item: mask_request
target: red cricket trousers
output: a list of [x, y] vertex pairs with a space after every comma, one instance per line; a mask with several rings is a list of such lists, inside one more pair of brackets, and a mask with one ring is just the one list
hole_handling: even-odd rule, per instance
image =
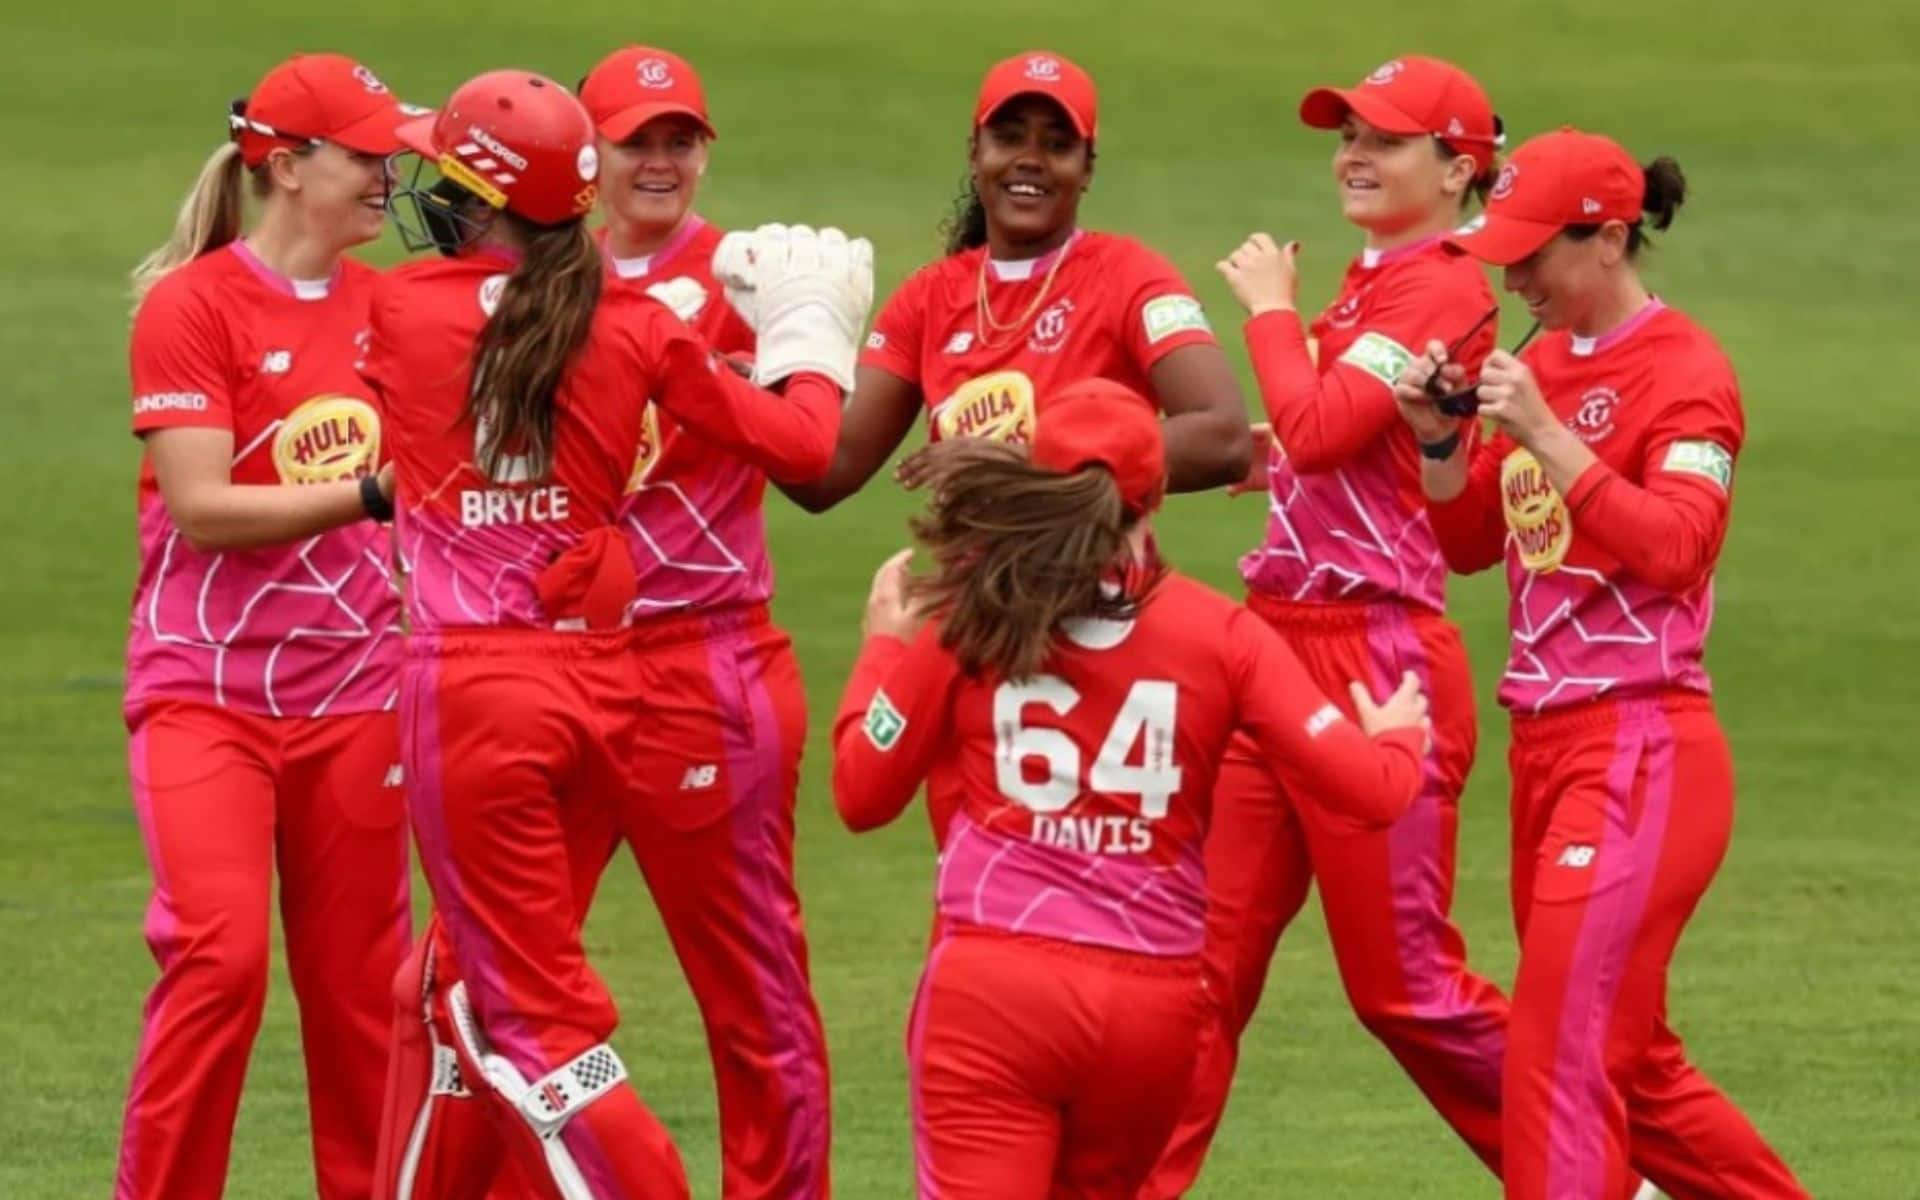
[[270, 909], [276, 869], [291, 978], [299, 1008], [318, 1194], [325, 1200], [362, 1200], [369, 1195], [389, 1029], [388, 985], [408, 946], [410, 917], [406, 833], [392, 713], [278, 719], [189, 701], [157, 700], [130, 714], [130, 773], [134, 803], [154, 881], [144, 934], [162, 974], [148, 997], [127, 1102], [115, 1192], [116, 1200], [191, 1200], [223, 1194], [237, 1106], [267, 990]]
[[[411, 815], [441, 925], [485, 1043], [532, 1085], [607, 1042], [618, 1021], [613, 1000], [586, 958], [580, 935], [586, 904], [626, 793], [625, 763], [633, 753], [643, 716], [636, 656], [626, 632], [568, 634], [511, 630], [477, 630], [410, 637], [401, 690], [401, 742]], [[676, 1200], [689, 1194], [683, 1166], [666, 1130], [624, 1081], [573, 1114], [556, 1138], [594, 1197]], [[503, 1104], [463, 1057], [467, 1086], [489, 1106], [493, 1137], [506, 1143], [524, 1179], [543, 1195], [558, 1195], [548, 1163], [520, 1114]]]
[[793, 867], [795, 803], [807, 722], [805, 693], [790, 639], [757, 607], [658, 619], [635, 627], [631, 634], [643, 711], [623, 763], [630, 785], [617, 825], [645, 879], [701, 1013], [715, 1076], [720, 1118], [724, 1200], [820, 1200], [829, 1194], [829, 1076], [824, 1031], [810, 983], [806, 943]]
[[1807, 1194], [1742, 1113], [1691, 1062], [1666, 1020], [1667, 971], [1681, 932], [1726, 854], [1733, 819], [1731, 754], [1706, 696], [1672, 692], [1659, 697], [1590, 702], [1560, 713], [1514, 719], [1512, 749], [1512, 898], [1522, 954], [1511, 1009], [1503, 1087], [1506, 1196], [1534, 1200], [1626, 1200], [1636, 1184], [1629, 1157], [1670, 1197], [1782, 1200]]
[[918, 1194], [924, 1200], [1126, 1200], [1145, 1179], [1176, 1120], [1206, 1007], [1198, 962], [1191, 958], [1163, 958], [951, 923], [928, 957], [910, 1020], [908, 1046]]
[[1431, 699], [1434, 740], [1421, 792], [1405, 815], [1388, 829], [1364, 829], [1306, 796], [1288, 796], [1247, 741], [1235, 738], [1219, 775], [1206, 851], [1209, 899], [1206, 960], [1208, 985], [1218, 1007], [1199, 1048], [1187, 1108], [1142, 1197], [1178, 1197], [1192, 1185], [1221, 1118], [1237, 1059], [1239, 1039], [1255, 1011], [1279, 937], [1317, 883], [1340, 976], [1357, 1017], [1391, 1052], [1438, 1111], [1490, 1168], [1499, 1169], [1501, 1044], [1507, 1004], [1499, 989], [1467, 968], [1464, 938], [1451, 919], [1459, 797], [1475, 753], [1475, 704], [1465, 651], [1455, 627], [1437, 614], [1401, 605], [1298, 605], [1254, 594], [1248, 603], [1288, 639], [1318, 687], [1352, 719], [1348, 682], [1358, 680], [1383, 697], [1413, 670]]

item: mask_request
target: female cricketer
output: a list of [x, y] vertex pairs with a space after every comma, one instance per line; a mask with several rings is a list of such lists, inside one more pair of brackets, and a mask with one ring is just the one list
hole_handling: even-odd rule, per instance
[[862, 487], [925, 414], [930, 444], [902, 463], [898, 476], [909, 488], [931, 483], [982, 442], [1026, 443], [1032, 437], [1036, 397], [1080, 379], [1106, 376], [1150, 397], [1168, 419], [1166, 434], [1170, 489], [1185, 492], [1223, 485], [1244, 477], [1250, 461], [1250, 440], [1237, 382], [1191, 290], [1171, 264], [1132, 238], [1079, 229], [1080, 201], [1093, 180], [1098, 97], [1090, 75], [1060, 55], [1036, 50], [1005, 59], [986, 72], [974, 110], [967, 183], [949, 233], [947, 255], [911, 276], [884, 306], [866, 345], [832, 468], [816, 485], [788, 491], [799, 503], [820, 512]]
[[[621, 833], [640, 865], [704, 1019], [720, 1107], [724, 1195], [730, 1200], [803, 1200], [827, 1194], [830, 1095], [825, 1038], [808, 976], [807, 951], [793, 869], [794, 811], [806, 725], [805, 693], [789, 636], [766, 616], [774, 588], [762, 508], [766, 468], [692, 435], [657, 406], [648, 408], [618, 519], [635, 553], [637, 623], [671, 620], [706, 632], [667, 651], [652, 647], [639, 664], [648, 716], [627, 755], [633, 802], [622, 816]], [[670, 51], [633, 45], [609, 54], [584, 80], [580, 94], [599, 134], [601, 233], [610, 290], [633, 289], [658, 298], [722, 354], [751, 358], [755, 334], [713, 273], [722, 231], [692, 211], [715, 132], [694, 66]]]
[[[1712, 571], [1725, 535], [1744, 421], [1734, 369], [1709, 333], [1647, 291], [1636, 267], [1651, 228], [1664, 231], [1684, 198], [1685, 180], [1671, 158], [1642, 166], [1611, 139], [1564, 128], [1519, 148], [1495, 182], [1484, 227], [1449, 244], [1505, 269], [1505, 289], [1520, 295], [1546, 334], [1521, 356], [1489, 355], [1476, 383], [1441, 340], [1430, 341], [1395, 393], [1418, 443], [1433, 532], [1453, 569], [1474, 572], [1504, 561], [1511, 590], [1512, 649], [1499, 697], [1512, 714], [1512, 896], [1522, 952], [1511, 1008], [1502, 1086], [1505, 1195], [1533, 1200], [1613, 1200], [1632, 1189], [1628, 1155], [1671, 1196], [1803, 1197], [1807, 1194], [1738, 1109], [1689, 1060], [1665, 1018], [1667, 968], [1683, 928], [1727, 851], [1733, 812], [1732, 765], [1701, 660], [1713, 605]], [[1498, 431], [1488, 444], [1470, 452], [1461, 417], [1442, 412], [1425, 389], [1437, 374], [1437, 390], [1470, 400]]]
[[666, 306], [642, 291], [604, 286], [605, 263], [583, 220], [596, 203], [599, 168], [592, 118], [564, 87], [526, 71], [494, 71], [462, 84], [439, 114], [401, 128], [400, 139], [440, 171], [441, 184], [400, 193], [448, 256], [397, 268], [376, 296], [367, 371], [395, 415], [392, 430], [411, 631], [401, 682], [400, 750], [410, 772], [408, 802], [448, 953], [433, 953], [425, 999], [435, 1048], [451, 1048], [455, 1072], [434, 1070], [426, 1094], [467, 1092], [487, 1110], [495, 1133], [450, 1150], [423, 1124], [390, 1123], [384, 1160], [398, 1159], [403, 1181], [422, 1164], [469, 1161], [505, 1146], [539, 1194], [564, 1198], [686, 1196], [688, 1183], [669, 1136], [632, 1090], [610, 1045], [616, 1009], [581, 946], [583, 911], [633, 787], [627, 754], [652, 734], [646, 663], [717, 636], [705, 614], [640, 621], [638, 534], [619, 520], [648, 404], [664, 406], [684, 428], [757, 462], [774, 478], [804, 480], [826, 469], [871, 290], [871, 248], [831, 231], [773, 227], [749, 247], [761, 317], [755, 374], [783, 397], [742, 380]]
[[1467, 970], [1463, 936], [1451, 920], [1458, 800], [1475, 752], [1475, 704], [1466, 653], [1456, 628], [1443, 617], [1446, 569], [1424, 511], [1415, 441], [1397, 416], [1392, 387], [1402, 368], [1430, 339], [1441, 339], [1475, 367], [1495, 343], [1495, 300], [1478, 264], [1445, 252], [1440, 241], [1492, 181], [1502, 125], [1478, 82], [1453, 63], [1408, 54], [1382, 64], [1352, 89], [1312, 89], [1299, 106], [1305, 125], [1339, 132], [1331, 166], [1343, 215], [1365, 235], [1337, 296], [1305, 329], [1296, 310], [1296, 247], [1256, 233], [1218, 266], [1249, 315], [1244, 331], [1271, 431], [1253, 483], [1265, 485], [1270, 516], [1264, 544], [1241, 560], [1250, 608], [1285, 635], [1318, 685], [1334, 696], [1349, 677], [1380, 684], [1413, 670], [1433, 697], [1435, 734], [1419, 797], [1404, 818], [1388, 829], [1363, 829], [1286, 791], [1251, 742], [1236, 738], [1220, 774], [1221, 815], [1208, 840], [1208, 973], [1221, 1018], [1202, 1044], [1188, 1110], [1146, 1195], [1175, 1198], [1190, 1187], [1221, 1117], [1243, 1032], [1255, 1010], [1278, 939], [1317, 880], [1339, 971], [1355, 1012], [1474, 1151], [1497, 1172], [1499, 1165], [1499, 1078], [1506, 1000], [1492, 984]]
[[[386, 1058], [388, 985], [409, 940], [408, 865], [393, 712], [400, 657], [398, 609], [388, 573], [391, 472], [381, 471], [381, 410], [358, 374], [376, 273], [344, 254], [378, 236], [401, 108], [369, 68], [340, 55], [314, 53], [281, 62], [230, 112], [230, 139], [206, 161], [169, 240], [134, 272], [141, 298], [130, 343], [133, 429], [145, 442], [139, 490], [140, 565], [130, 625], [125, 713], [134, 804], [154, 879], [144, 934], [162, 973], [147, 1000], [120, 1145], [116, 1197], [217, 1198], [224, 1186], [235, 1115], [267, 988], [268, 927], [275, 871], [305, 1054], [318, 1195], [330, 1200], [367, 1196]], [[257, 200], [258, 220], [242, 235], [243, 192]]]
[[1383, 825], [1402, 813], [1420, 785], [1426, 699], [1410, 673], [1381, 707], [1352, 684], [1358, 728], [1322, 695], [1283, 640], [1253, 614], [1158, 563], [1147, 519], [1167, 488], [1161, 422], [1145, 399], [1114, 381], [1090, 380], [1043, 399], [1027, 457], [1007, 446], [980, 453], [951, 473], [914, 529], [935, 560], [937, 574], [918, 588], [905, 582], [906, 553], [881, 568], [868, 609], [866, 637], [836, 721], [835, 804], [856, 831], [893, 820], [932, 770], [957, 778], [962, 801], [945, 834], [936, 889], [942, 932], [928, 955], [908, 1034], [919, 1195], [1003, 1200], [1134, 1195], [1176, 1120], [1207, 1008], [1199, 960], [1205, 934], [1206, 887], [1203, 854], [1215, 770], [1231, 730], [1244, 728], [1283, 775], [1359, 824]]

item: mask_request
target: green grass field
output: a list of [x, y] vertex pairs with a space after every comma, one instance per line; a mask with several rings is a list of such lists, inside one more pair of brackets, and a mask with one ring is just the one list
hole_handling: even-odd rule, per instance
[[[777, 219], [838, 223], [875, 240], [884, 290], [936, 251], [934, 227], [954, 191], [978, 73], [999, 55], [1047, 44], [1090, 66], [1105, 102], [1099, 171], [1084, 222], [1144, 237], [1185, 269], [1243, 361], [1215, 258], [1254, 227], [1305, 240], [1306, 300], [1323, 300], [1358, 238], [1339, 223], [1324, 165], [1330, 145], [1291, 117], [1305, 85], [1350, 82], [1393, 53], [1425, 49], [1471, 65], [1519, 135], [1569, 122], [1610, 131], [1641, 155], [1675, 154], [1695, 195], [1651, 262], [1656, 287], [1719, 333], [1745, 378], [1749, 430], [1710, 661], [1740, 768], [1739, 819], [1731, 856], [1683, 943], [1673, 974], [1673, 1022], [1820, 1197], [1920, 1197], [1920, 953], [1914, 938], [1920, 715], [1915, 424], [1900, 415], [1920, 374], [1916, 125], [1920, 9], [1903, 0], [1850, 3], [1494, 0], [1472, 6], [1378, 5], [1296, 13], [1252, 0], [1179, 5], [1058, 0], [1041, 16], [1011, 0], [956, 5], [750, 0], [724, 5], [335, 3], [297, 11], [194, 0], [12, 5], [0, 22], [0, 131], [13, 231], [0, 249], [0, 351], [14, 483], [5, 506], [0, 715], [0, 1197], [68, 1199], [109, 1191], [128, 1066], [152, 966], [139, 936], [148, 878], [127, 794], [118, 695], [133, 553], [134, 443], [126, 434], [124, 270], [163, 235], [198, 162], [223, 134], [223, 105], [292, 49], [342, 49], [366, 59], [406, 97], [431, 103], [477, 69], [520, 64], [572, 81], [603, 51], [630, 39], [674, 46], [702, 66], [721, 133], [701, 209], [728, 226]], [[856, 841], [831, 816], [822, 732], [843, 678], [870, 569], [901, 540], [908, 499], [882, 482], [824, 519], [771, 502], [782, 618], [798, 640], [817, 719], [803, 804], [799, 867], [834, 1060], [838, 1194], [856, 1200], [910, 1194], [902, 1030], [927, 925], [931, 853], [920, 821]], [[1285, 940], [1201, 1197], [1443, 1197], [1491, 1196], [1495, 1186], [1347, 1014], [1316, 913]], [[676, 1132], [702, 1197], [717, 1194], [716, 1121], [695, 1012], [637, 878], [624, 864], [610, 872], [589, 936], [626, 1015], [618, 1041], [642, 1091]], [[1506, 912], [1504, 722], [1491, 703], [1505, 608], [1498, 580], [1481, 577], [1454, 592], [1484, 696], [1482, 761], [1464, 805], [1458, 909], [1480, 969], [1510, 980], [1515, 952]], [[238, 1127], [229, 1195], [244, 1198], [312, 1195], [293, 1006], [279, 966]], [[1260, 502], [1207, 496], [1170, 504], [1161, 539], [1180, 566], [1225, 588], [1263, 525]]]

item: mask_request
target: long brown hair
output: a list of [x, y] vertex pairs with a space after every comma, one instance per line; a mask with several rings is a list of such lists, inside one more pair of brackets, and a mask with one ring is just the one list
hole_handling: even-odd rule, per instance
[[[474, 420], [481, 431], [476, 447], [477, 466], [490, 478], [503, 483], [542, 480], [552, 471], [555, 396], [566, 368], [586, 340], [601, 291], [603, 266], [600, 254], [580, 218], [553, 226], [539, 226], [506, 211], [499, 218], [510, 223], [518, 234], [525, 255], [507, 279], [498, 304], [478, 337], [465, 416]], [[503, 473], [510, 463], [526, 468]]]
[[912, 585], [912, 597], [943, 620], [942, 643], [969, 673], [991, 672], [1015, 680], [1033, 676], [1045, 665], [1061, 622], [1075, 618], [1131, 619], [1165, 568], [1126, 573], [1125, 585], [1116, 588], [1116, 573], [1136, 519], [1127, 514], [1112, 476], [1096, 466], [1065, 475], [1034, 466], [1011, 447], [992, 446], [948, 477], [925, 514], [911, 520], [912, 531], [929, 552], [936, 572]]

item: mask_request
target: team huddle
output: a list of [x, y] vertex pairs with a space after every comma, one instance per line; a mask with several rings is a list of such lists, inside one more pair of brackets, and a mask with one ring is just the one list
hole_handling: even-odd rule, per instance
[[[1250, 427], [1235, 371], [1181, 272], [1141, 242], [1079, 224], [1100, 127], [1092, 78], [1059, 54], [1027, 52], [988, 70], [972, 115], [968, 178], [938, 258], [873, 310], [873, 247], [832, 227], [721, 232], [693, 211], [716, 132], [694, 67], [664, 49], [624, 47], [569, 87], [518, 69], [477, 75], [433, 111], [405, 109], [370, 69], [338, 54], [295, 55], [239, 100], [168, 241], [135, 270], [132, 426], [145, 445], [125, 712], [134, 803], [155, 881], [144, 932], [159, 966], [131, 1076], [115, 1196], [159, 1200], [221, 1195], [247, 1058], [262, 1015], [275, 872], [303, 1040], [318, 1192], [327, 1200], [690, 1196], [681, 1157], [610, 1044], [618, 1009], [582, 943], [591, 903], [622, 844], [633, 854], [701, 1011], [712, 1057], [727, 1200], [808, 1200], [829, 1195], [829, 1067], [793, 870], [794, 813], [808, 713], [791, 639], [771, 620], [766, 485], [816, 513], [861, 490], [924, 422], [894, 481], [926, 495], [914, 541], [873, 576], [859, 652], [832, 727], [832, 797], [850, 829], [886, 825], [923, 793], [938, 855], [932, 933], [906, 1033], [917, 1194], [954, 1200], [1180, 1197], [1199, 1178], [1278, 939], [1316, 885], [1353, 1012], [1505, 1189], [1529, 1200], [1806, 1196], [1748, 1119], [1693, 1065], [1664, 1017], [1668, 960], [1729, 845], [1733, 771], [1702, 663], [1743, 420], [1735, 372], [1708, 332], [1644, 288], [1636, 264], [1686, 194], [1672, 159], [1642, 165], [1608, 137], [1561, 128], [1513, 148], [1481, 85], [1457, 65], [1411, 54], [1300, 102], [1303, 123], [1333, 133], [1338, 204], [1364, 240], [1333, 301], [1303, 322], [1292, 245], [1256, 233], [1222, 257], [1267, 419]], [[1522, 954], [1510, 994], [1474, 971], [1451, 913], [1458, 801], [1476, 752], [1473, 679], [1446, 604], [1447, 575], [1499, 566], [1509, 578], [1513, 913]], [[1169, 492], [1264, 492], [1268, 518], [1237, 602], [1178, 573], [1152, 530]], [[380, 272], [348, 256], [392, 220], [417, 258]], [[1490, 263], [1534, 323], [1502, 351]], [[433, 918], [411, 927], [409, 846], [430, 883]]]

